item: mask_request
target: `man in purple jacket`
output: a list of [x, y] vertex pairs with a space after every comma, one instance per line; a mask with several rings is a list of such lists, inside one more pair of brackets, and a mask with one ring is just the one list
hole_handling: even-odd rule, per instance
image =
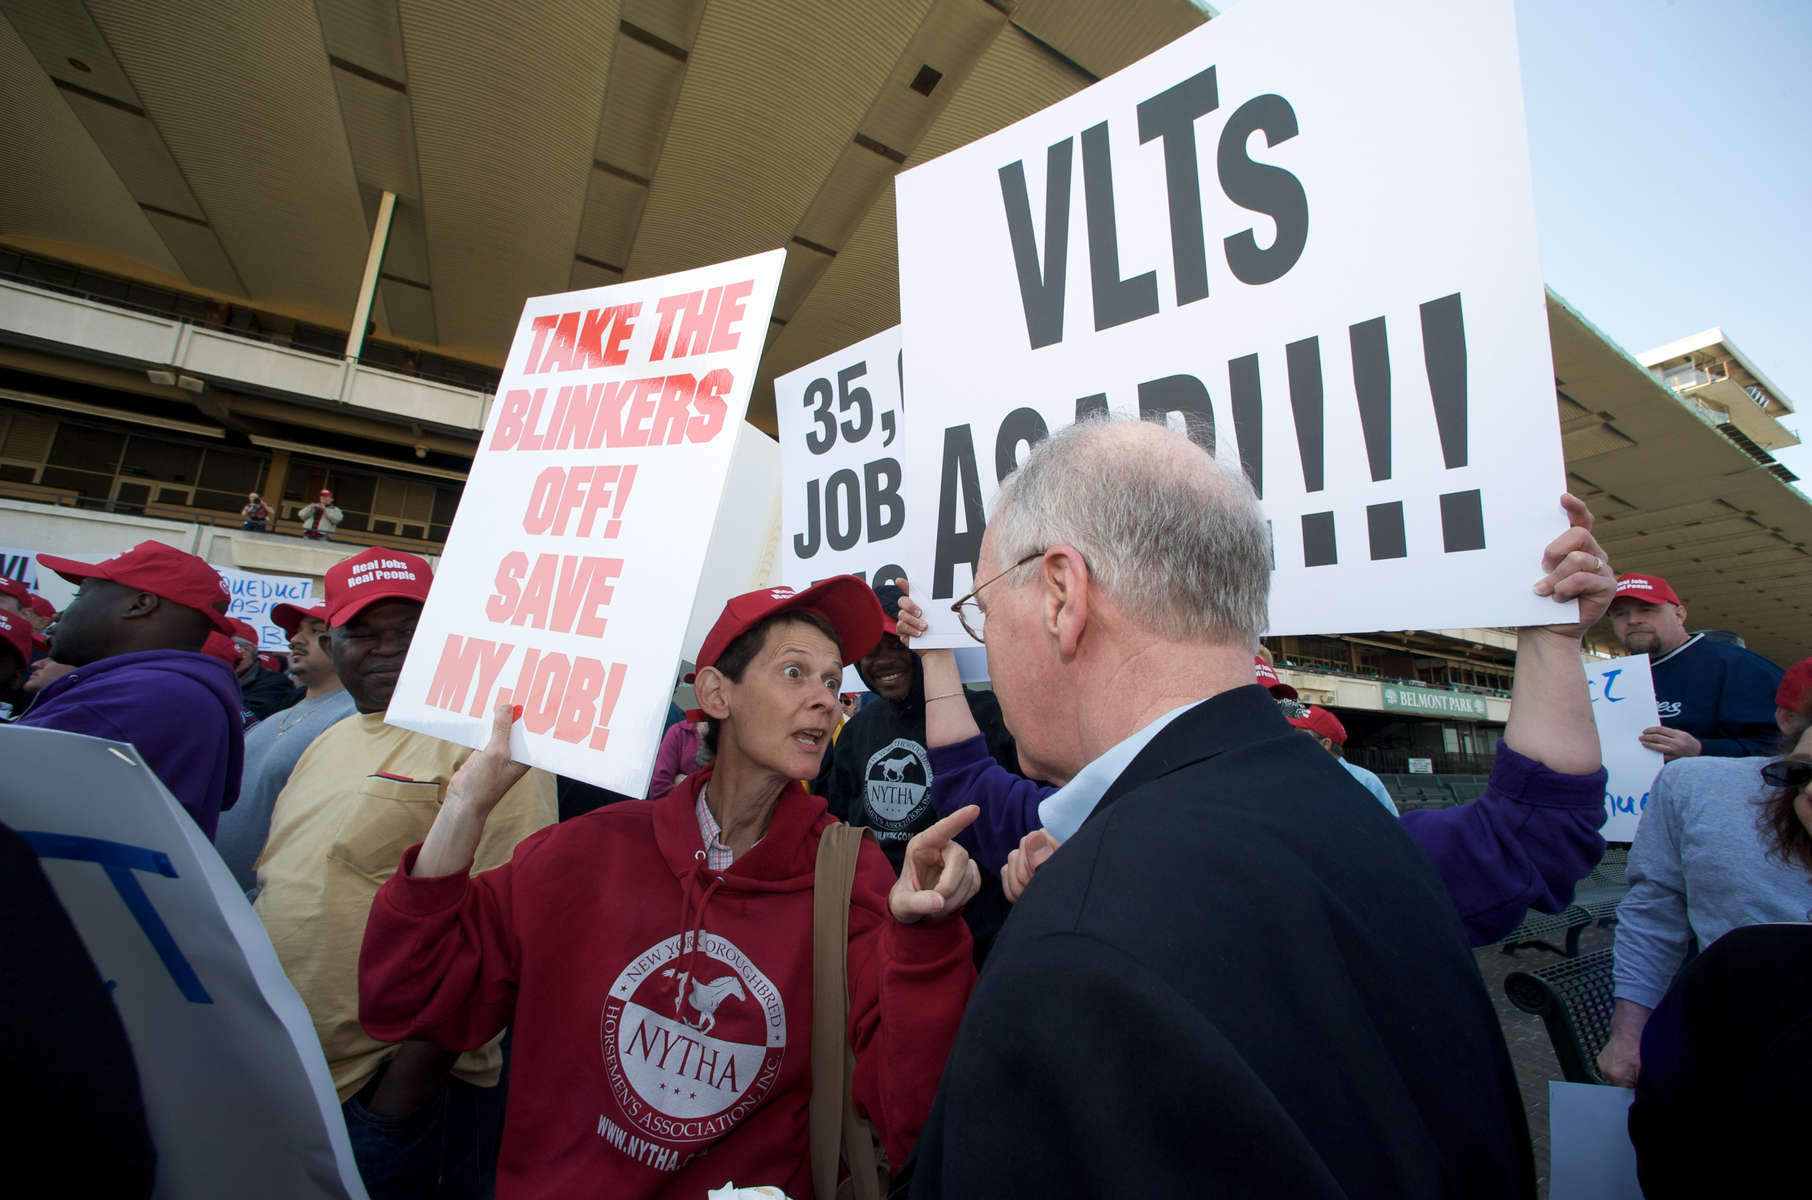
[[62, 730], [131, 744], [211, 840], [220, 814], [238, 799], [243, 753], [237, 685], [231, 667], [198, 652], [211, 631], [232, 632], [225, 613], [230, 597], [218, 573], [200, 558], [148, 540], [117, 557], [95, 564], [40, 554], [39, 563], [79, 586], [78, 594], [51, 629], [50, 657], [76, 668], [46, 686], [20, 724]]
[[[1510, 715], [1485, 794], [1466, 806], [1404, 814], [1401, 827], [1435, 863], [1473, 946], [1488, 945], [1513, 930], [1529, 908], [1558, 913], [1572, 902], [1574, 887], [1602, 859], [1605, 778], [1581, 660], [1582, 635], [1603, 613], [1613, 592], [1595, 543], [1578, 534], [1591, 529], [1592, 517], [1583, 502], [1567, 495], [1562, 502], [1574, 527], [1548, 549], [1537, 591], [1551, 597], [1568, 577], [1597, 577], [1579, 594], [1581, 622], [1520, 629]], [[1067, 810], [1062, 792], [1018, 777], [995, 764], [960, 705], [928, 706], [926, 734], [933, 770], [932, 802], [940, 817], [968, 804], [979, 804], [983, 813], [959, 839], [984, 869], [1010, 868], [1002, 880], [1009, 898], [1015, 898], [1033, 872], [1089, 815]], [[947, 692], [958, 677], [952, 651], [922, 651], [927, 693]], [[905, 601], [899, 622], [902, 637], [919, 635], [926, 628], [916, 603]]]

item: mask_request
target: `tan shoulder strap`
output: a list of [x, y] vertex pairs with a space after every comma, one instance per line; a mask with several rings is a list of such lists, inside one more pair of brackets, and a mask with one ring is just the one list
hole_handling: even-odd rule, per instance
[[848, 915], [853, 882], [864, 831], [841, 822], [826, 828], [820, 839], [815, 863], [813, 943], [813, 999], [811, 1041], [812, 1090], [808, 1109], [811, 1171], [815, 1200], [833, 1200], [837, 1190], [839, 1160], [847, 1155], [857, 1196], [879, 1196], [873, 1141], [869, 1126], [855, 1115], [851, 1094], [854, 1060], [847, 1037], [849, 999], [847, 972]]

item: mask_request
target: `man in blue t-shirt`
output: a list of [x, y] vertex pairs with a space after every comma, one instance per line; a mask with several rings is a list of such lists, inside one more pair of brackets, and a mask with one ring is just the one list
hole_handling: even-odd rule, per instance
[[1774, 663], [1737, 645], [1687, 633], [1687, 611], [1669, 584], [1658, 576], [1627, 574], [1620, 576], [1609, 613], [1614, 633], [1629, 654], [1648, 653], [1662, 725], [1644, 730], [1640, 739], [1644, 745], [1662, 752], [1667, 760], [1695, 756], [1744, 757], [1771, 753], [1780, 735], [1775, 720], [1775, 695], [1783, 673]]

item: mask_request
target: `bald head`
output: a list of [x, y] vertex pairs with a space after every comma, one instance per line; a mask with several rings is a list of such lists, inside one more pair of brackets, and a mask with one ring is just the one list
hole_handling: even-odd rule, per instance
[[1075, 424], [1040, 443], [1001, 488], [988, 530], [995, 561], [1003, 566], [1054, 545], [1069, 544], [1081, 552], [1095, 581], [1127, 617], [1164, 639], [1242, 646], [1249, 654], [1266, 622], [1271, 564], [1269, 529], [1245, 476], [1222, 465], [1192, 440], [1157, 423], [1097, 418]]

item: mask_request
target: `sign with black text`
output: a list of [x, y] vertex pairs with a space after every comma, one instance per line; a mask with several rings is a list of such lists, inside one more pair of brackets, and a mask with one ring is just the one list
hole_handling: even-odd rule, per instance
[[924, 508], [908, 529], [907, 567], [941, 645], [963, 639], [947, 604], [971, 588], [988, 506], [1001, 480], [1042, 436], [1103, 410], [1168, 421], [1246, 474], [1272, 522], [1274, 562], [1270, 634], [1552, 623], [1554, 604], [1529, 590], [1543, 547], [1566, 526], [1557, 500], [1565, 484], [1534, 217], [1511, 3], [1392, 0], [1358, 7], [1324, 0], [1270, 0], [1242, 6], [1067, 100], [897, 177], [903, 353], [912, 365], [904, 487]]

